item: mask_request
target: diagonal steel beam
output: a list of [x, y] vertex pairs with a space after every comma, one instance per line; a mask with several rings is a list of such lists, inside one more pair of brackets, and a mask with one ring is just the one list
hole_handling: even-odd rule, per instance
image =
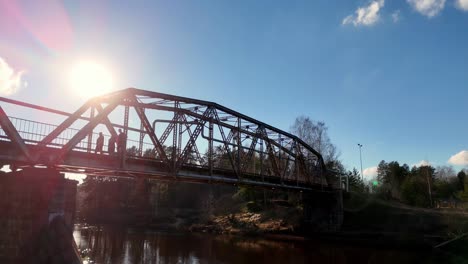
[[[287, 155], [287, 159], [283, 172], [283, 179], [286, 178], [287, 169], [288, 169], [290, 161], [291, 161], [291, 156], [295, 156], [293, 155]], [[290, 150], [292, 153], [295, 148], [295, 143], [294, 141], [292, 145], [291, 143], [291, 147]]]
[[272, 145], [271, 140], [268, 136], [265, 130], [265, 128], [262, 128], [262, 130], [263, 138], [266, 143], [267, 151], [268, 151], [268, 155], [272, 165], [274, 173], [277, 175], [275, 176], [281, 177], [281, 175], [277, 160], [276, 161], [276, 156], [274, 153], [274, 151]]
[[82, 116], [82, 114], [86, 112], [91, 106], [92, 105], [91, 100], [89, 100], [70, 116], [57, 127], [48, 135], [40, 142], [37, 144], [45, 146], [49, 144], [66, 129], [71, 126], [74, 122]]
[[301, 173], [302, 173], [302, 178], [304, 178], [304, 181], [307, 180], [311, 181], [310, 180], [309, 174], [307, 173], [307, 169], [303, 153], [299, 144], [297, 144], [296, 147], [296, 158], [298, 161], [298, 172]]
[[24, 141], [21, 137], [16, 129], [2, 108], [1, 106], [0, 109], [0, 125], [9, 139], [18, 147], [25, 156], [26, 157], [28, 161], [32, 161], [32, 159], [27, 147]]
[[240, 178], [240, 173], [236, 168], [231, 152], [229, 149], [229, 145], [223, 129], [221, 125], [222, 124], [216, 110], [213, 110], [214, 115], [215, 119], [218, 123], [217, 124], [221, 135], [224, 143], [224, 147], [226, 152], [227, 152], [228, 157], [233, 169], [235, 172], [238, 178]]
[[178, 116], [176, 113], [173, 118], [171, 124], [170, 122], [161, 136], [160, 139], [161, 144], [164, 144], [170, 133], [174, 128], [178, 118]]
[[[184, 114], [180, 115], [182, 120], [184, 123], [186, 127], [186, 129], [189, 135], [189, 137], [192, 137], [192, 132], [189, 124], [186, 123], [188, 122], [185, 116], [186, 115], [182, 115]], [[197, 159], [200, 160], [202, 160], [201, 155], [196, 144], [194, 144], [193, 147], [194, 150], [197, 155]]]
[[[110, 132], [111, 136], [113, 136], [117, 137], [117, 132], [116, 132], [114, 127], [110, 121], [108, 117], [109, 116], [105, 116], [103, 120], [104, 125], [105, 125], [109, 132]], [[100, 103], [96, 103], [98, 104], [94, 105], [98, 113], [103, 111], [103, 109]]]
[[74, 148], [76, 144], [77, 144], [101, 122], [106, 117], [118, 106], [120, 101], [115, 101], [117, 102], [112, 103], [107, 106], [94, 118], [72, 137], [62, 148], [60, 153], [57, 158], [57, 162], [58, 161]]
[[230, 143], [232, 140], [235, 134], [237, 134], [237, 132], [233, 129], [238, 129], [234, 126], [233, 125], [229, 133], [228, 134], [226, 142]]
[[143, 109], [136, 105], [134, 105], [134, 107], [139, 117], [153, 144], [156, 150], [161, 158], [165, 164], [169, 167], [168, 164], [170, 164], [166, 154], [162, 145], [156, 136], [155, 132], [152, 127], [144, 112], [143, 113]]
[[[253, 136], [252, 141], [249, 150], [245, 156], [244, 156], [242, 161], [241, 172], [246, 172], [246, 170], [247, 170], [253, 155], [254, 154], [256, 145], [258, 141], [258, 136], [254, 137]], [[258, 133], [258, 128], [257, 131]]]
[[209, 106], [205, 111], [202, 119], [195, 129], [188, 142], [181, 154], [175, 168], [178, 171], [183, 163], [187, 160], [189, 154], [193, 147], [196, 143], [196, 141], [202, 130], [205, 124], [211, 116], [212, 114], [212, 110]]
[[[153, 104], [139, 103], [140, 106], [146, 108], [156, 110], [166, 111], [173, 112], [177, 112], [180, 114], [185, 114], [185, 115], [200, 119], [202, 118], [202, 114], [198, 114], [186, 109], [181, 108], [177, 108], [165, 106], [155, 105]], [[219, 119], [217, 120], [213, 120], [213, 124], [216, 124], [230, 129], [229, 133], [226, 140], [231, 143], [233, 137], [236, 135], [238, 128], [239, 127], [224, 122]], [[292, 155], [294, 154], [288, 152], [290, 151], [277, 142], [271, 141], [272, 144], [277, 147], [282, 149], [282, 151], [287, 152]], [[249, 135], [255, 137], [255, 133], [241, 128], [241, 133]], [[166, 127], [167, 133], [171, 132], [172, 127]], [[161, 136], [161, 141], [163, 144], [163, 136]]]

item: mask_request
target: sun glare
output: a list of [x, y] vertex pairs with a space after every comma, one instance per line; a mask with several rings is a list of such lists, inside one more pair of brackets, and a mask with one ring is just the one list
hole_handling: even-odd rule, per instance
[[79, 94], [82, 97], [88, 98], [99, 95], [109, 92], [113, 89], [113, 80], [112, 75], [108, 69], [102, 65], [98, 63], [91, 61], [84, 61], [75, 65], [72, 69], [70, 76], [71, 85], [75, 93]]

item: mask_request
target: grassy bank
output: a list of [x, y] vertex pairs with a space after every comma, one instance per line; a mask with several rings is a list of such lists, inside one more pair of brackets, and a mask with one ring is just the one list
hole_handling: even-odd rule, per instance
[[386, 201], [380, 200], [371, 195], [351, 194], [344, 199], [344, 221], [342, 229], [345, 232], [368, 232], [395, 233], [445, 237], [452, 237], [468, 231], [468, 213], [462, 210], [452, 209], [431, 209], [412, 207], [393, 201]]

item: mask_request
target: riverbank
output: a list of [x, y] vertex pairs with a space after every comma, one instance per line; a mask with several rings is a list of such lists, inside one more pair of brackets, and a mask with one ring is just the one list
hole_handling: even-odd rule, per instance
[[344, 202], [344, 222], [340, 232], [314, 233], [307, 232], [302, 221], [302, 208], [298, 206], [294, 207], [285, 203], [281, 205], [271, 204], [265, 207], [258, 207], [254, 209], [246, 203], [238, 203], [236, 207], [232, 206], [212, 215], [181, 226], [182, 230], [193, 232], [225, 234], [254, 235], [260, 235], [264, 236], [275, 235], [298, 238], [318, 237], [331, 241], [346, 241], [351, 243], [372, 244], [376, 246], [387, 247], [393, 245], [404, 248], [430, 248], [453, 238], [468, 231], [468, 213], [461, 210], [445, 210], [418, 208], [412, 207], [396, 202], [383, 201], [371, 196], [355, 195], [351, 197], [347, 197]]
[[333, 242], [345, 241], [351, 243], [381, 247], [422, 248], [430, 248], [468, 231], [468, 214], [460, 210], [439, 210], [410, 207], [394, 201], [383, 201], [369, 195], [352, 194], [344, 197], [344, 222], [340, 232], [310, 233], [302, 220], [303, 212], [301, 204], [284, 200], [271, 200], [267, 203], [260, 201], [253, 202], [231, 195], [227, 195], [217, 200], [211, 207], [200, 210], [176, 208], [169, 208], [162, 210], [147, 221], [133, 221], [131, 225], [122, 225], [143, 230], [161, 230], [196, 233], [208, 233], [224, 235], [254, 236], [269, 237], [276, 239], [299, 239], [317, 238]]

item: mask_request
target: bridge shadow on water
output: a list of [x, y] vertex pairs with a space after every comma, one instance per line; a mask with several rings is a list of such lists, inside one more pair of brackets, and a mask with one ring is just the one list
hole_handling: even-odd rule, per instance
[[370, 246], [359, 246], [348, 244], [331, 243], [315, 240], [273, 240], [256, 237], [246, 237], [203, 234], [156, 232], [133, 231], [120, 228], [104, 228], [80, 227], [76, 226], [74, 234], [75, 240], [86, 263], [123, 263], [127, 264], [146, 263], [380, 263], [441, 263], [441, 258], [436, 256], [434, 252], [407, 250], [374, 248]]

